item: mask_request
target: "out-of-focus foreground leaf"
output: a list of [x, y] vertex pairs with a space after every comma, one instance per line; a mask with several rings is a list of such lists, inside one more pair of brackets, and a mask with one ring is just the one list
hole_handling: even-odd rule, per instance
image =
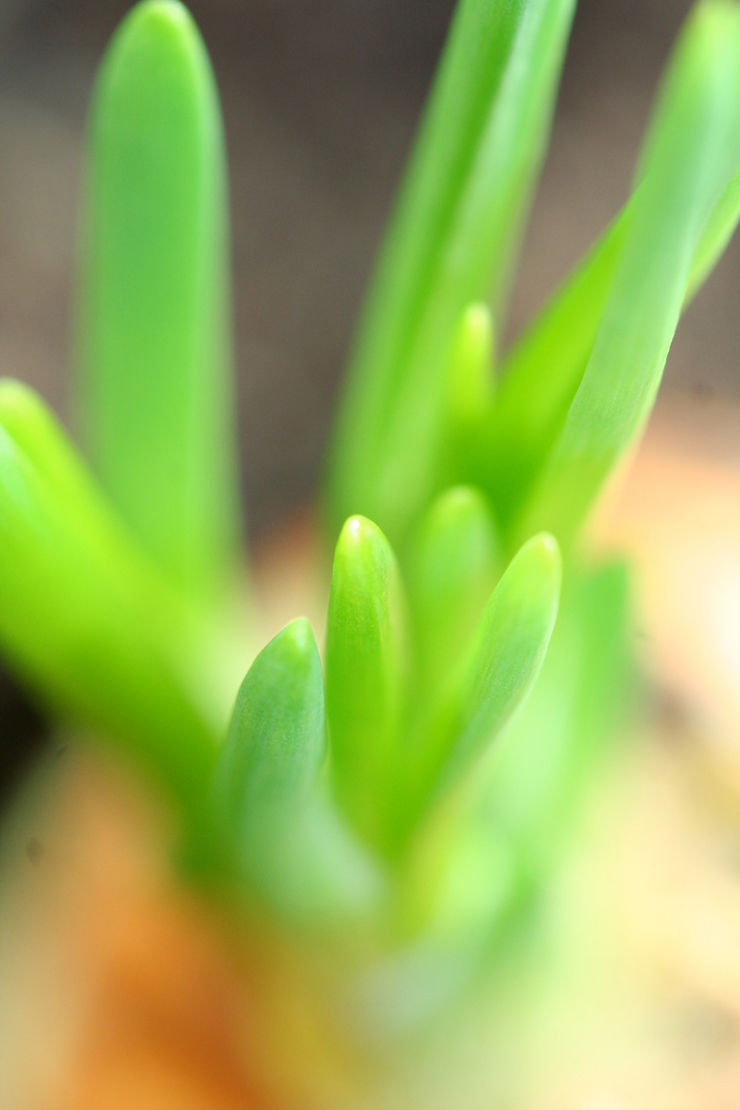
[[419, 734], [420, 742], [412, 749], [408, 763], [410, 780], [405, 813], [401, 814], [402, 827], [466, 782], [495, 738], [528, 695], [542, 666], [558, 612], [561, 572], [559, 548], [551, 536], [543, 535], [532, 538], [513, 559], [488, 601], [472, 643], [446, 690], [442, 689]]
[[325, 743], [324, 681], [317, 647], [309, 622], [302, 618], [289, 624], [258, 654], [239, 689], [224, 750], [219, 755], [213, 791], [215, 825], [224, 833], [229, 867], [243, 883], [284, 917], [306, 928], [339, 929], [348, 916], [366, 915], [377, 900], [382, 881], [370, 857], [351, 835], [333, 810], [320, 779]]
[[200, 702], [197, 692], [206, 688], [197, 672], [199, 656], [192, 625], [181, 604], [138, 554], [48, 411], [30, 391], [15, 382], [0, 383], [0, 571], [0, 637], [6, 657], [41, 694], [78, 721], [119, 744], [146, 766], [166, 795], [188, 808], [199, 795], [215, 754], [218, 708]]

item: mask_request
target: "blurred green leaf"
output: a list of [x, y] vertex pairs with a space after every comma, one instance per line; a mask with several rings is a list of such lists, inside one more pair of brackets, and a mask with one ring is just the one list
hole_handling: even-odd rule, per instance
[[415, 747], [416, 769], [411, 761], [412, 782], [410, 816], [433, 807], [467, 780], [498, 734], [529, 694], [543, 663], [557, 615], [560, 589], [561, 563], [557, 545], [551, 536], [539, 535], [530, 540], [513, 559], [487, 602], [472, 644], [447, 690], [443, 690], [419, 736], [422, 742]]
[[441, 771], [443, 784], [460, 777], [477, 759], [493, 737], [523, 701], [533, 685], [542, 665], [553, 630], [558, 609], [561, 573], [561, 563], [557, 545], [551, 536], [541, 535], [530, 540], [513, 559], [492, 595], [484, 612], [459, 694], [457, 726], [454, 744], [446, 756]]
[[267, 644], [253, 662], [238, 692], [225, 745], [220, 755], [217, 772], [218, 804], [224, 807], [226, 819], [236, 827], [242, 826], [249, 811], [267, 805], [289, 806], [304, 798], [317, 779], [324, 751], [325, 733], [323, 675], [318, 651], [310, 624], [305, 618], [292, 622]]
[[[491, 497], [499, 520], [506, 527], [547, 458], [582, 379], [617, 268], [635, 201], [634, 197], [536, 317], [505, 358], [501, 371], [501, 384], [484, 429], [479, 430], [472, 450], [478, 455], [474, 463], [463, 463], [463, 472], [482, 484]], [[720, 197], [704, 227], [692, 264], [685, 304], [699, 290], [727, 245], [740, 219], [740, 170]]]
[[727, 187], [737, 175], [740, 157], [740, 9], [724, 0], [709, 0], [696, 8], [681, 38], [664, 85], [638, 173], [640, 186], [635, 196], [615, 275], [585, 372], [543, 472], [514, 525], [514, 536], [527, 534], [537, 527], [549, 527], [563, 542], [570, 542], [612, 468], [643, 426], [654, 399], [683, 303], [692, 280], [692, 265], [698, 256], [698, 278], [706, 265], [708, 253], [701, 239], [707, 227], [713, 249], [722, 243], [735, 193]]
[[494, 331], [491, 311], [482, 303], [473, 303], [464, 310], [453, 338], [447, 370], [447, 382], [443, 416], [441, 422], [439, 457], [439, 476], [443, 485], [460, 483], [462, 477], [474, 473], [478, 458], [487, 446], [487, 433], [495, 396], [494, 361]]
[[624, 240], [629, 214], [628, 208], [616, 220], [544, 308], [507, 355], [502, 365], [500, 386], [484, 432], [477, 442], [478, 458], [470, 472], [471, 478], [480, 482], [489, 494], [499, 519], [505, 528], [519, 506], [536, 469], [547, 456], [580, 382], [611, 285]]
[[[539, 681], [522, 713], [513, 721], [491, 766], [484, 794], [484, 809], [488, 828], [511, 847], [520, 867], [539, 873], [555, 857], [572, 834], [588, 802], [588, 783], [598, 783], [598, 773], [614, 754], [613, 742], [618, 725], [625, 725], [630, 700], [627, 695], [628, 621], [628, 574], [622, 563], [610, 563], [572, 575], [564, 592], [558, 624]], [[629, 729], [622, 729], [620, 737], [629, 737]]]
[[167, 577], [196, 601], [215, 601], [233, 572], [238, 524], [230, 365], [225, 159], [218, 98], [208, 58], [192, 18], [178, 0], [145, 0], [130, 13], [113, 39], [98, 80], [90, 129], [80, 315], [81, 415], [97, 473], [124, 520]]
[[216, 823], [224, 838], [227, 868], [286, 920], [305, 928], [333, 928], [350, 916], [365, 913], [377, 895], [379, 877], [374, 865], [334, 814], [319, 788], [326, 736], [323, 677], [318, 649], [308, 620], [300, 619], [291, 622], [258, 654], [239, 689], [225, 745], [219, 756], [212, 797]]
[[326, 692], [333, 775], [338, 799], [356, 829], [374, 846], [382, 845], [388, 797], [398, 750], [402, 720], [402, 695], [406, 677], [404, 659], [403, 606], [398, 570], [394, 555], [382, 532], [364, 517], [352, 517], [340, 534], [334, 557], [328, 616], [326, 648]]
[[324, 943], [331, 937], [340, 940], [346, 951], [348, 945], [365, 943], [366, 934], [372, 931], [378, 911], [387, 892], [387, 878], [376, 858], [353, 834], [325, 797], [318, 795], [296, 805], [280, 815], [276, 809], [259, 807], [247, 825], [247, 833], [236, 845], [238, 853], [238, 877], [241, 891], [254, 895], [287, 925], [300, 930], [302, 936], [318, 934]]
[[419, 705], [424, 706], [429, 695], [434, 696], [467, 647], [488, 598], [496, 583], [500, 566], [500, 547], [491, 511], [484, 497], [476, 490], [465, 487], [457, 487], [448, 491], [437, 500], [424, 519], [412, 551], [408, 575], [410, 608], [413, 617], [415, 656], [419, 677], [416, 698]]
[[394, 541], [405, 534], [438, 486], [439, 439], [444, 421], [445, 377], [453, 336], [466, 306], [490, 296], [498, 317], [511, 259], [544, 150], [558, 77], [574, 7], [573, 0], [518, 0], [504, 5], [493, 0], [461, 0], [362, 319], [336, 435], [329, 477], [329, 513], [335, 523], [351, 512], [362, 511], [380, 522]]
[[740, 165], [716, 204], [707, 221], [695, 255], [689, 280], [688, 299], [694, 296], [706, 280], [731, 239], [740, 220]]
[[26, 387], [7, 381], [0, 384], [0, 584], [4, 599], [0, 611], [0, 636], [5, 654], [22, 677], [60, 708], [143, 762], [167, 793], [188, 809], [199, 794], [212, 762], [218, 709], [207, 702], [194, 629], [181, 605], [132, 546], [48, 411]]

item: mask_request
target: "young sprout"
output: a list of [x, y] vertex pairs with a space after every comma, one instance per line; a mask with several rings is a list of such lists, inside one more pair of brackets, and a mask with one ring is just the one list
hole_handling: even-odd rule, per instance
[[58, 712], [135, 759], [174, 807], [184, 840], [236, 904], [324, 944], [323, 963], [344, 972], [379, 959], [404, 1014], [417, 1016], [461, 993], [562, 855], [623, 703], [627, 582], [622, 566], [585, 566], [577, 541], [591, 507], [648, 417], [681, 312], [729, 241], [740, 211], [740, 9], [730, 0], [704, 0], [687, 22], [660, 92], [630, 197], [618, 217], [508, 353], [495, 353], [516, 248], [544, 151], [575, 0], [461, 0], [360, 325], [332, 446], [325, 501], [327, 546], [335, 545], [323, 663], [309, 622], [292, 621], [252, 660], [239, 648], [242, 681], [227, 730], [217, 671], [237, 653], [217, 617], [239, 605], [235, 579], [239, 538], [229, 356], [227, 210], [222, 126], [210, 64], [193, 21], [178, 0], [143, 0], [124, 21], [105, 59], [93, 102], [84, 225], [78, 398], [95, 478], [37, 397], [14, 382], [0, 383], [0, 644], [6, 659]]

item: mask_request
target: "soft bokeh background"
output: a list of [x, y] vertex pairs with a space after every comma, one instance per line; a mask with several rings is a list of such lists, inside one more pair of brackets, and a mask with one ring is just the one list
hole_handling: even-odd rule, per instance
[[[448, 22], [452, 0], [195, 0], [190, 4], [211, 49], [224, 103], [231, 167], [240, 437], [251, 534], [259, 537], [314, 490], [354, 316]], [[0, 0], [0, 373], [28, 380], [63, 412], [70, 375], [70, 315], [80, 168], [86, 108], [96, 67], [111, 31], [129, 6], [125, 0]], [[511, 328], [516, 330], [624, 199], [661, 64], [690, 4], [684, 0], [582, 0], [575, 24], [550, 152], [512, 299]], [[736, 350], [740, 254], [735, 246], [685, 319], [667, 377], [666, 390], [690, 393], [698, 407], [712, 394], [740, 397]], [[27, 736], [40, 730], [29, 710], [0, 688], [0, 710], [12, 733]]]

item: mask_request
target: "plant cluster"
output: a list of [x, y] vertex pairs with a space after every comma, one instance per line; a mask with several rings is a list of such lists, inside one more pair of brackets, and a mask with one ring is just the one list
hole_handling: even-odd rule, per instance
[[215, 83], [195, 25], [178, 0], [143, 0], [116, 33], [99, 77], [91, 120], [83, 240], [76, 397], [90, 469], [37, 396], [16, 381], [0, 384], [0, 643], [19, 675], [77, 728], [114, 746], [146, 772], [179, 817], [184, 858], [208, 880], [289, 931], [395, 949], [432, 949], [441, 998], [492, 957], [502, 930], [526, 908], [561, 850], [622, 704], [626, 576], [621, 564], [589, 564], [578, 541], [593, 502], [647, 420], [682, 310], [724, 249], [740, 214], [740, 10], [732, 0], [703, 0], [687, 21], [660, 89], [628, 201], [613, 222], [507, 353], [497, 353], [511, 268], [544, 151], [576, 0], [461, 0], [361, 319], [329, 459], [322, 515], [325, 539], [334, 552], [323, 663], [310, 623], [298, 618], [261, 649], [248, 668], [225, 727], [234, 661], [247, 668], [246, 605], [231, 401], [225, 156]]

